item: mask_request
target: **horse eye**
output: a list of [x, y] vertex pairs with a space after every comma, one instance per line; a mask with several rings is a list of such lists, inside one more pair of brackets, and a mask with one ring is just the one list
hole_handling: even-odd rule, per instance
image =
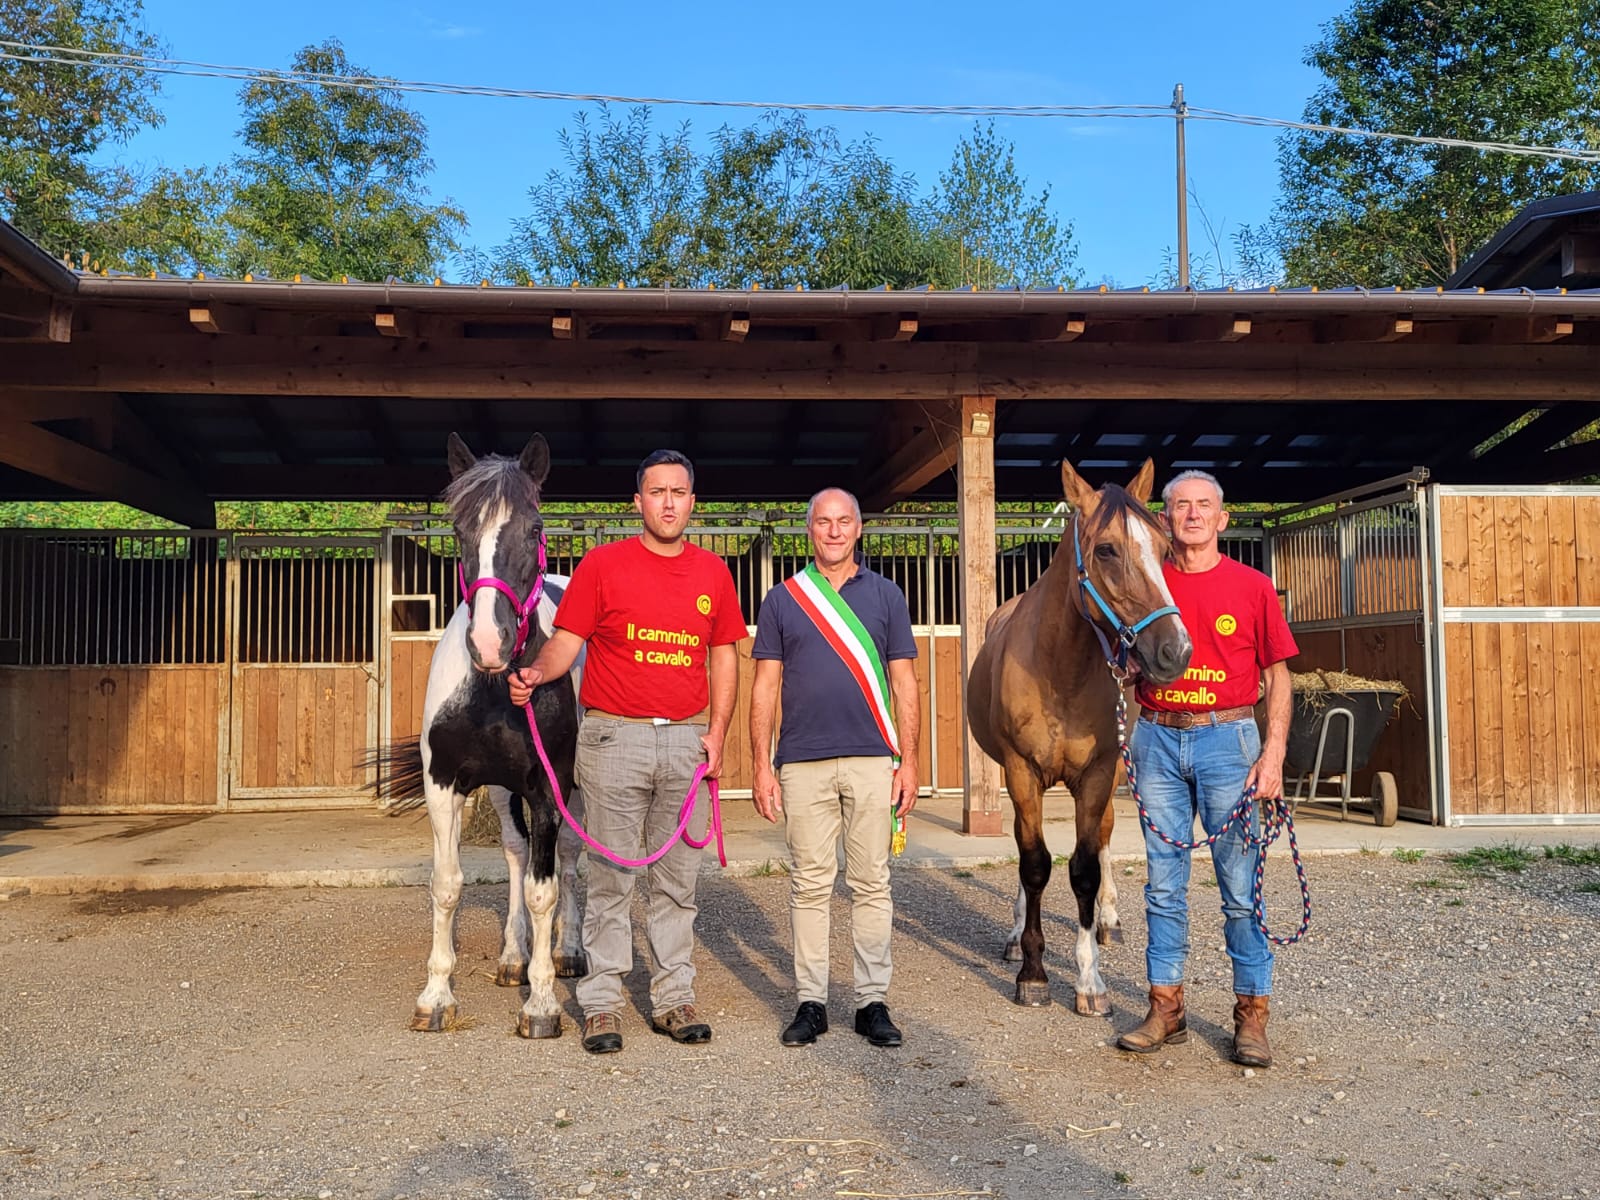
[[1103, 561], [1110, 561], [1116, 559], [1118, 556], [1116, 548], [1112, 545], [1108, 544], [1100, 544], [1095, 547], [1094, 553], [1096, 558]]

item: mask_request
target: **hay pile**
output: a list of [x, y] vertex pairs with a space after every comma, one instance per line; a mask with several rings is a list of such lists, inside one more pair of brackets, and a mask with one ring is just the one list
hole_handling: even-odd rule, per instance
[[1330, 692], [1346, 694], [1359, 691], [1392, 691], [1407, 695], [1408, 690], [1403, 682], [1396, 680], [1372, 680], [1351, 673], [1318, 669], [1305, 673], [1291, 673], [1292, 692], [1313, 694]]

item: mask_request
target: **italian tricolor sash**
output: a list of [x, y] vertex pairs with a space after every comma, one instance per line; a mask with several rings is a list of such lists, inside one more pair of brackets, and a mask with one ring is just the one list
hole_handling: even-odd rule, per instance
[[890, 694], [885, 670], [875, 644], [858, 618], [813, 562], [784, 583], [785, 588], [838, 655], [859, 687], [881, 735], [892, 753], [897, 768], [900, 760], [899, 746], [889, 702]]

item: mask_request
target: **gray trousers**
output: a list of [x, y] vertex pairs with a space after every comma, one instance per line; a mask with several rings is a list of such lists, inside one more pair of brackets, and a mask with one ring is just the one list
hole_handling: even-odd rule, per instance
[[[591, 851], [582, 939], [590, 971], [577, 985], [576, 996], [585, 1016], [622, 1011], [623, 978], [634, 966], [630, 906], [636, 875], [645, 875], [647, 899], [647, 940], [653, 965], [649, 995], [654, 1014], [694, 1000], [693, 926], [697, 911], [695, 893], [701, 853], [679, 840], [659, 861], [644, 869], [621, 868]], [[580, 727], [574, 772], [586, 805], [585, 827], [590, 836], [625, 858], [640, 859], [660, 847], [675, 831], [694, 771], [705, 756], [699, 740], [707, 728], [702, 724], [649, 725], [586, 714]], [[708, 801], [702, 785], [689, 830], [697, 836], [703, 833]]]

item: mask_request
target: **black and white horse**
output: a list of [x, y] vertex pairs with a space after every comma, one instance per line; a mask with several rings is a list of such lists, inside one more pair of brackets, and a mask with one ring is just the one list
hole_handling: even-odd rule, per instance
[[[418, 782], [425, 797], [433, 835], [432, 903], [433, 924], [427, 983], [419, 997], [410, 1028], [433, 1033], [451, 1027], [457, 1006], [451, 980], [455, 964], [454, 925], [463, 883], [459, 849], [464, 801], [473, 790], [486, 786], [499, 818], [510, 878], [508, 914], [495, 982], [502, 986], [530, 985], [516, 1031], [525, 1038], [547, 1038], [561, 1035], [561, 1011], [552, 985], [556, 975], [575, 976], [586, 972], [575, 883], [580, 843], [556, 810], [548, 778], [534, 750], [525, 712], [510, 702], [507, 671], [530, 662], [553, 631], [553, 618], [568, 578], [542, 573], [544, 556], [539, 494], [550, 465], [546, 439], [536, 433], [516, 459], [492, 454], [477, 459], [457, 435], [450, 434], [447, 458], [453, 480], [444, 494], [457, 536], [463, 597], [431, 658], [420, 736], [386, 751], [380, 793], [391, 798], [415, 797]], [[532, 699], [540, 734], [568, 807], [581, 820], [573, 779], [582, 657], [569, 675], [539, 686]]]

